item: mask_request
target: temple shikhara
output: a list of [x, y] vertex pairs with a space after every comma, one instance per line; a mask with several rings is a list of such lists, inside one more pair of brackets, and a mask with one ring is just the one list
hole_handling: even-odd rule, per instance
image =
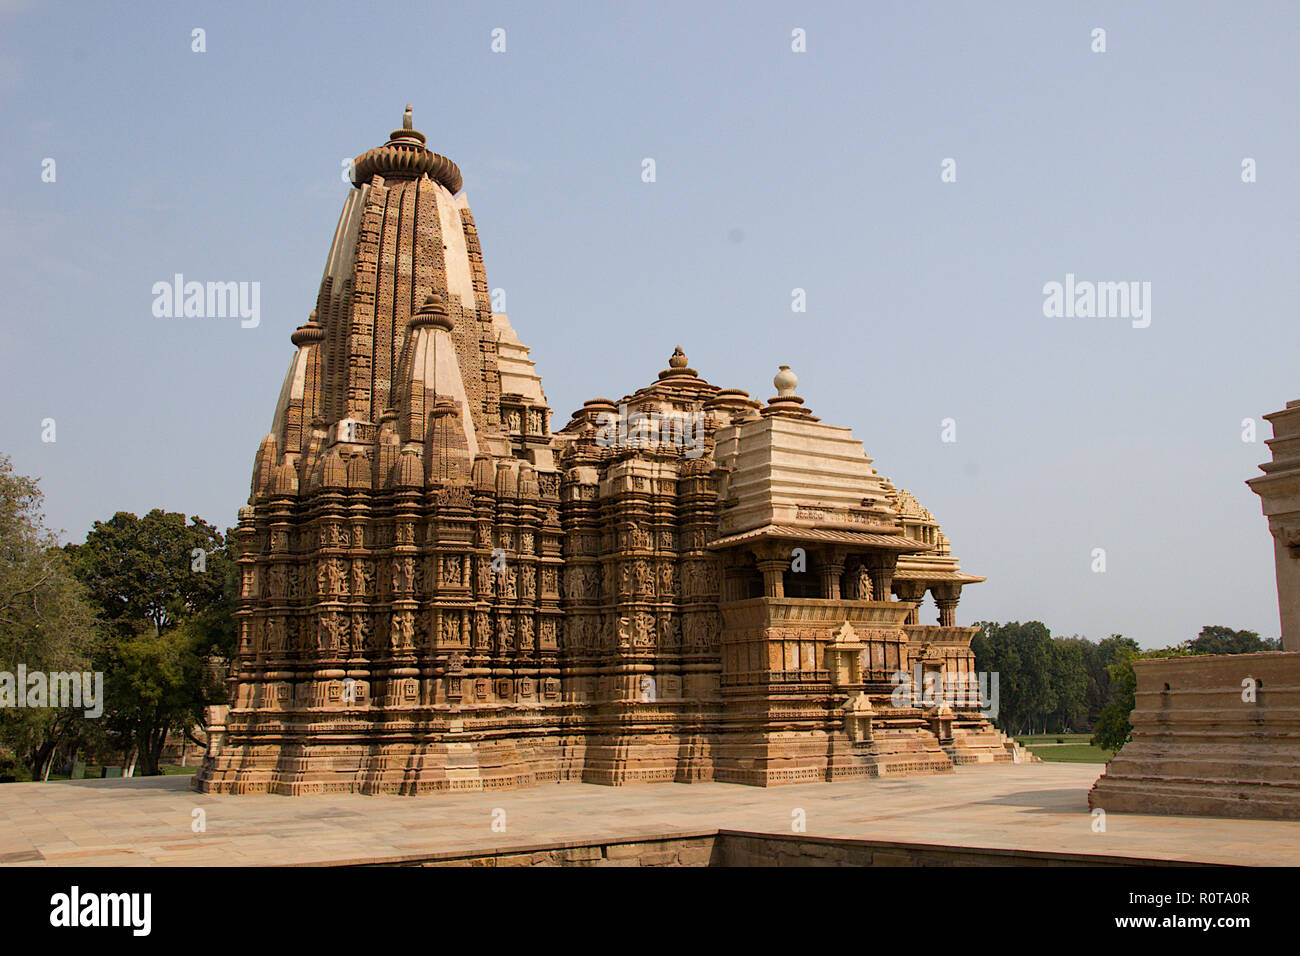
[[[936, 520], [910, 493], [880, 475], [849, 429], [823, 422], [803, 403], [794, 373], [782, 366], [767, 403], [706, 381], [679, 348], [650, 382], [618, 400], [593, 398], [557, 429], [538, 373], [506, 314], [493, 314], [479, 237], [455, 163], [427, 149], [408, 116], [387, 143], [358, 156], [311, 317], [291, 335], [295, 352], [253, 468], [251, 496], [236, 531], [242, 582], [229, 703], [209, 714], [209, 750], [195, 786], [210, 792], [421, 792], [518, 787], [562, 780], [612, 784], [711, 780], [764, 785], [951, 770], [954, 764], [1017, 760], [1020, 752], [993, 727], [977, 702], [899, 696], [900, 676], [942, 679], [949, 687], [973, 677], [972, 629], [955, 623], [961, 589], [984, 579], [963, 572]], [[938, 606], [938, 622], [921, 623], [919, 609], [928, 591]]]

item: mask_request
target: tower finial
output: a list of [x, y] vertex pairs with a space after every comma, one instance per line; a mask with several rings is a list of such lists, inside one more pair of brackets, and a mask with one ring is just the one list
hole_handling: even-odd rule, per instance
[[760, 413], [764, 417], [778, 416], [789, 418], [796, 418], [819, 421], [804, 407], [804, 399], [796, 394], [798, 379], [788, 365], [781, 365], [779, 371], [773, 381], [778, 393]]
[[403, 117], [403, 129], [409, 130], [413, 129], [413, 114], [411, 104], [407, 104], [405, 110]]
[[798, 379], [788, 365], [780, 365], [778, 374], [774, 379], [774, 386], [776, 387], [779, 397], [788, 397], [795, 396], [795, 390], [798, 384]]

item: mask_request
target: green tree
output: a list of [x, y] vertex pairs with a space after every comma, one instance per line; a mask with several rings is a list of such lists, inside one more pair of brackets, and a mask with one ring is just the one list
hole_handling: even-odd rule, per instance
[[1143, 652], [1131, 647], [1119, 645], [1116, 659], [1108, 668], [1111, 678], [1110, 697], [1097, 722], [1091, 742], [1095, 746], [1117, 751], [1130, 739], [1132, 732], [1130, 716], [1134, 708], [1137, 684], [1134, 664], [1135, 660], [1189, 656], [1186, 647], [1175, 647]]
[[1086, 698], [1088, 678], [1084, 663], [1084, 653], [1080, 645], [1090, 643], [1077, 639], [1054, 638], [1052, 642], [1051, 683], [1056, 702], [1055, 711], [1049, 715], [1050, 727], [1044, 727], [1049, 732], [1068, 732], [1086, 725], [1088, 715]]
[[1042, 622], [981, 622], [971, 645], [977, 670], [999, 674], [1000, 710], [994, 724], [1011, 734], [1092, 730], [1111, 696], [1111, 679], [1108, 669], [1124, 647], [1138, 653], [1138, 643], [1116, 634], [1097, 644], [1080, 637], [1053, 637]]
[[1116, 662], [1120, 653], [1126, 648], [1136, 654], [1141, 652], [1137, 641], [1118, 634], [1113, 634], [1097, 643], [1076, 637], [1082, 653], [1086, 676], [1085, 700], [1088, 718], [1080, 725], [1080, 729], [1094, 730], [1111, 694], [1111, 678], [1108, 668]]
[[1135, 705], [1136, 677], [1132, 663], [1141, 654], [1138, 650], [1125, 647], [1117, 650], [1115, 661], [1107, 666], [1110, 682], [1108, 699], [1097, 720], [1091, 740], [1092, 745], [1118, 751], [1131, 736], [1132, 728], [1129, 718]]
[[1015, 702], [1019, 700], [1021, 666], [1016, 649], [1010, 641], [1004, 639], [1003, 626], [994, 622], [980, 622], [975, 625], [981, 629], [972, 639], [971, 647], [975, 660], [975, 667], [978, 672], [998, 675], [999, 693], [999, 710], [992, 722], [1001, 729], [1010, 732], [1015, 711]]
[[143, 775], [158, 775], [161, 754], [169, 732], [188, 734], [202, 721], [204, 706], [221, 698], [221, 689], [213, 679], [208, 665], [206, 635], [198, 624], [191, 619], [164, 633], [157, 633], [147, 629], [116, 646], [115, 663], [106, 689], [110, 707], [109, 723], [122, 739], [131, 741], [138, 756], [140, 771]]
[[977, 670], [999, 674], [1000, 700], [996, 725], [1011, 734], [1032, 732], [1034, 728], [1043, 728], [1058, 707], [1058, 694], [1052, 683], [1052, 639], [1046, 626], [1039, 621], [1006, 623], [980, 622], [981, 632], [971, 641]]
[[1262, 639], [1258, 633], [1246, 630], [1236, 630], [1220, 625], [1203, 627], [1197, 637], [1187, 642], [1187, 649], [1194, 654], [1238, 654], [1280, 650], [1280, 640]]
[[120, 511], [107, 522], [96, 522], [83, 545], [68, 547], [78, 577], [86, 586], [111, 634], [101, 660], [109, 676], [107, 687], [109, 722], [122, 749], [137, 754], [141, 774], [158, 774], [161, 750], [169, 731], [189, 735], [201, 719], [204, 706], [221, 700], [221, 690], [208, 679], [208, 658], [214, 650], [229, 658], [233, 648], [234, 568], [221, 533], [201, 519], [154, 509], [142, 518]]
[[161, 634], [181, 620], [194, 617], [221, 605], [224, 595], [227, 556], [224, 539], [218, 530], [195, 515], [187, 525], [185, 515], [154, 510], [142, 517], [120, 511], [107, 522], [95, 522], [84, 544], [68, 546], [78, 578], [85, 584], [99, 608], [101, 618], [121, 637], [133, 636], [145, 623]]
[[[94, 613], [83, 587], [76, 581], [66, 555], [58, 546], [57, 537], [44, 526], [43, 497], [37, 480], [14, 473], [9, 457], [0, 455], [0, 671], [15, 675], [20, 664], [30, 673], [80, 672], [88, 669], [97, 647]], [[93, 726], [79, 709], [1, 707], [0, 712], [0, 740], [22, 758], [35, 780], [45, 778], [59, 753], [69, 757], [93, 732]], [[13, 687], [15, 693], [24, 693], [27, 688]]]

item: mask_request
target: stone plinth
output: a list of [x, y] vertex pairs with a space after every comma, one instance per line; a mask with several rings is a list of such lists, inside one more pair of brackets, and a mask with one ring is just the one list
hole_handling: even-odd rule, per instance
[[1111, 761], [1089, 795], [1090, 806], [1109, 811], [1287, 819], [1300, 819], [1300, 652], [1271, 652], [1136, 661], [1137, 686], [1132, 739]]
[[[1015, 743], [1008, 744], [1004, 735], [993, 726], [990, 718], [995, 716], [1001, 689], [992, 684], [993, 675], [984, 675], [982, 686], [970, 645], [979, 628], [973, 627], [940, 626], [910, 624], [903, 628], [908, 642], [908, 657], [912, 669], [908, 679], [923, 681], [926, 670], [937, 671], [941, 676], [945, 698], [953, 710], [951, 738], [943, 742], [942, 747], [954, 764], [1015, 762]], [[994, 711], [986, 717], [978, 698], [986, 692]], [[1021, 756], [1030, 761], [1038, 759], [1024, 751]]]
[[[908, 669], [907, 644], [901, 625], [911, 606], [902, 602], [840, 601], [764, 597], [721, 604], [723, 619], [721, 692], [728, 719], [715, 754], [715, 780], [764, 786], [882, 775], [950, 771], [953, 765], [919, 706], [893, 706], [891, 675]], [[872, 714], [869, 737], [849, 725], [844, 707], [853, 701]], [[850, 675], [837, 665], [840, 646], [853, 648], [861, 663]]]

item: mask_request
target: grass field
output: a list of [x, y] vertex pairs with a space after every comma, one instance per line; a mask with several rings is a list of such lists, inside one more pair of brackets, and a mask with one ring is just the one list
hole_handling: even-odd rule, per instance
[[[185, 767], [175, 765], [163, 764], [159, 766], [163, 775], [193, 775], [198, 768], [195, 764]], [[100, 779], [101, 766], [86, 766], [84, 777], [78, 779]], [[30, 776], [25, 768], [19, 768], [13, 773], [16, 778], [15, 782], [30, 782]], [[66, 780], [70, 778], [57, 773], [50, 773], [49, 781]], [[116, 770], [119, 777], [121, 768], [116, 767], [109, 770]]]
[[1091, 734], [1048, 734], [1046, 735], [1028, 735], [1014, 738], [1041, 759], [1048, 762], [1093, 763], [1101, 764], [1107, 762], [1115, 752], [1090, 745]]

